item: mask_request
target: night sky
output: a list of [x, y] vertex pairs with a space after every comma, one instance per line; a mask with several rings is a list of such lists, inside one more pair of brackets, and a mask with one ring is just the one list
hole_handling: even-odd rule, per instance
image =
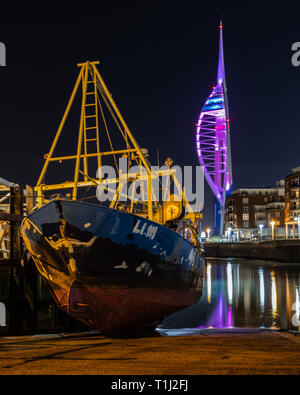
[[[43, 3], [43, 7], [9, 10], [1, 16], [0, 39], [7, 47], [7, 67], [0, 67], [0, 128], [1, 134], [0, 177], [22, 185], [35, 185], [42, 167], [44, 154], [48, 152], [78, 74], [77, 62], [100, 59], [100, 71], [129, 127], [141, 146], [148, 148], [155, 163], [158, 148], [161, 161], [170, 156], [179, 165], [199, 165], [195, 148], [195, 125], [202, 107], [216, 81], [219, 39], [218, 20], [223, 19], [225, 63], [230, 113], [234, 188], [246, 186], [268, 186], [289, 174], [292, 168], [300, 165], [300, 68], [291, 64], [292, 44], [300, 40], [300, 4], [296, 2], [228, 2], [176, 1], [161, 0], [160, 2], [150, 1], [123, 2], [123, 7], [114, 2], [97, 2], [99, 8], [94, 8], [93, 3], [84, 4], [83, 11], [74, 2], [67, 12], [54, 4]], [[211, 194], [206, 190], [206, 224], [210, 222]], [[74, 14], [75, 7], [80, 13]]]

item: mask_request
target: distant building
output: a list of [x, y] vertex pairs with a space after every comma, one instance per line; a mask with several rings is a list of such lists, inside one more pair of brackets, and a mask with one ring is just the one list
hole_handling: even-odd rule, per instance
[[287, 176], [285, 180], [285, 215], [286, 237], [295, 237], [297, 234], [299, 238], [298, 220], [300, 223], [300, 166], [293, 169], [292, 170], [293, 173]]
[[227, 230], [231, 228], [233, 237], [238, 240], [260, 238], [260, 230], [262, 227], [262, 236], [272, 236], [272, 223], [274, 220], [274, 237], [284, 237], [285, 233], [285, 180], [279, 180], [274, 187], [262, 188], [241, 188], [234, 190], [230, 196], [226, 200], [226, 218], [225, 222]]

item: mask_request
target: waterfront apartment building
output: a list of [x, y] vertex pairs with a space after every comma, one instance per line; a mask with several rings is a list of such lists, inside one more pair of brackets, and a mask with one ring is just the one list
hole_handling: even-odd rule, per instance
[[272, 236], [272, 230], [275, 238], [280, 237], [284, 237], [285, 231], [285, 180], [276, 181], [275, 187], [259, 188], [241, 188], [234, 190], [230, 196], [226, 200], [226, 211], [225, 222], [226, 230], [230, 229], [234, 238], [239, 240], [246, 239], [260, 238], [260, 231], [262, 231], [262, 236]]
[[300, 166], [292, 169], [292, 174], [288, 175], [285, 180], [285, 215], [286, 237], [299, 237], [300, 219]]

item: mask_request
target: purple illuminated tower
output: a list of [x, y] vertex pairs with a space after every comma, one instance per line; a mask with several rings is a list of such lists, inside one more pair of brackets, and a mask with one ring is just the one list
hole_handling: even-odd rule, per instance
[[215, 206], [214, 232], [221, 235], [224, 234], [224, 222], [226, 193], [229, 191], [232, 184], [232, 170], [231, 159], [230, 136], [229, 116], [226, 85], [223, 46], [223, 26], [221, 21], [220, 26], [219, 60], [218, 67], [217, 85], [213, 87], [212, 91], [201, 111], [197, 126], [196, 139], [197, 152], [201, 166], [203, 166], [206, 179], [215, 197], [216, 207]]

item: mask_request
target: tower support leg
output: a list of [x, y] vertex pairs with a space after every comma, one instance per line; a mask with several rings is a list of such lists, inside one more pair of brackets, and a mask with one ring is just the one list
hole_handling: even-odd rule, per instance
[[224, 233], [224, 228], [225, 210], [223, 206], [222, 208], [219, 202], [215, 197], [214, 199], [214, 204], [213, 211], [214, 209], [213, 222], [213, 235], [218, 236], [222, 236]]

